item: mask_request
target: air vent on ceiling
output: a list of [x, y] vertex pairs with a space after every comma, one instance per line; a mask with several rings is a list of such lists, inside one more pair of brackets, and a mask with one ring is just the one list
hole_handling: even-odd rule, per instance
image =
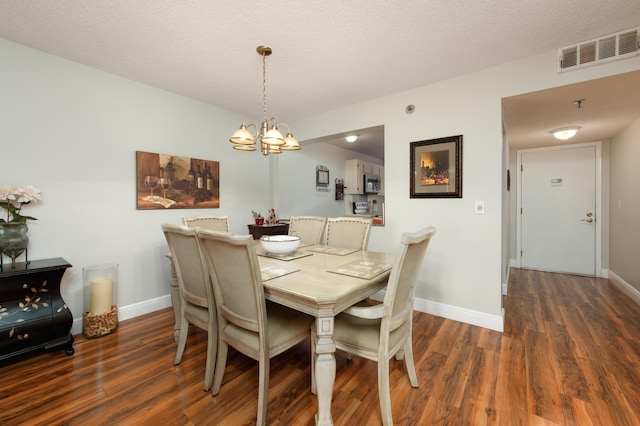
[[609, 35], [596, 39], [565, 47], [558, 49], [559, 63], [559, 71], [561, 72], [609, 61], [631, 57], [637, 55], [640, 51], [640, 43], [639, 35], [640, 29], [636, 28]]

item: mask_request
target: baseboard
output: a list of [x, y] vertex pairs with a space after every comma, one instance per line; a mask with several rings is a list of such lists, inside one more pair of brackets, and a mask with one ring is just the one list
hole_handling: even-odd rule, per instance
[[431, 301], [423, 299], [415, 299], [414, 308], [418, 311], [477, 326], [490, 329], [497, 331], [502, 332], [504, 320], [503, 315], [492, 315], [477, 311]]
[[508, 294], [508, 285], [509, 281], [510, 273], [511, 266], [509, 265], [507, 268], [507, 270], [505, 278], [505, 282], [503, 282], [502, 287], [502, 295], [505, 296]]
[[640, 305], [640, 291], [632, 286], [616, 274], [609, 270], [607, 276], [613, 283], [615, 285], [628, 296], [637, 304]]
[[[502, 332], [503, 328], [504, 312], [500, 315], [493, 315], [440, 303], [417, 298], [414, 305], [415, 310], [422, 312]], [[156, 298], [118, 308], [118, 320], [122, 321], [172, 306], [170, 294]], [[640, 292], [616, 274], [609, 270], [601, 274], [607, 277], [635, 302], [640, 306]], [[72, 327], [71, 334], [82, 334], [82, 318], [75, 318]], [[384, 297], [384, 291], [380, 291], [371, 297], [376, 300], [382, 301]], [[507, 290], [507, 283], [503, 283], [502, 288], [505, 295]]]
[[[504, 313], [501, 315], [493, 315], [440, 303], [416, 298], [414, 306], [415, 310], [426, 313], [469, 324], [502, 332], [503, 330], [503, 319]], [[118, 320], [122, 321], [172, 306], [170, 295], [167, 295], [118, 308]], [[71, 330], [71, 334], [78, 334], [82, 333], [82, 318], [75, 318]], [[382, 301], [384, 297], [384, 291], [380, 291], [372, 296], [373, 299]], [[640, 301], [640, 292], [638, 295]]]
[[[118, 308], [118, 321], [122, 321], [146, 314], [172, 306], [170, 295], [165, 295], [152, 299], [136, 303]], [[72, 326], [71, 333], [74, 334], [82, 334], [82, 317], [78, 318], [75, 318]]]
[[[501, 332], [503, 331], [504, 315], [504, 309], [501, 315], [492, 315], [476, 311], [422, 299], [416, 298], [414, 305], [414, 309], [421, 312], [465, 323]], [[384, 297], [384, 291], [382, 290], [370, 297], [375, 300], [382, 301]]]

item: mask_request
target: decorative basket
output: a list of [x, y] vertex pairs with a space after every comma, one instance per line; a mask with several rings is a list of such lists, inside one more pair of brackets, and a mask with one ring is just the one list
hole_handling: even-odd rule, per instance
[[117, 306], [113, 305], [111, 311], [100, 314], [95, 314], [88, 312], [83, 313], [83, 335], [87, 338], [95, 338], [110, 334], [116, 330], [118, 325]]

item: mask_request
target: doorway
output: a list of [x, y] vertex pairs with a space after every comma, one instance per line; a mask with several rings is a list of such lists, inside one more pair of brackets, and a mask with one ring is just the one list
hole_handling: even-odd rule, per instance
[[517, 151], [517, 165], [519, 187], [517, 205], [517, 258], [520, 268], [593, 276], [601, 276], [601, 142], [588, 143]]

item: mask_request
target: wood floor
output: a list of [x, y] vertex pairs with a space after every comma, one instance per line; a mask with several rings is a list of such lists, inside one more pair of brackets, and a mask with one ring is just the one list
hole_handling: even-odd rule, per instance
[[[391, 376], [394, 423], [404, 425], [640, 425], [640, 308], [606, 280], [513, 269], [506, 304], [505, 332], [501, 333], [421, 313], [414, 315], [414, 349], [420, 389], [411, 388], [402, 362], [393, 361]], [[0, 425], [88, 425], [146, 425], [244, 425], [256, 422], [258, 364], [231, 349], [220, 396], [214, 397], [202, 390], [206, 344], [206, 333], [192, 328], [181, 365], [174, 367], [173, 312], [169, 309], [123, 322], [114, 334], [89, 341], [78, 335], [73, 356], [68, 357], [62, 352], [38, 354], [0, 366]], [[312, 425], [317, 401], [309, 391], [309, 346], [307, 342], [272, 360], [268, 408], [268, 425]], [[375, 362], [356, 358], [349, 363], [343, 353], [338, 353], [333, 408], [335, 425], [380, 425]]]

